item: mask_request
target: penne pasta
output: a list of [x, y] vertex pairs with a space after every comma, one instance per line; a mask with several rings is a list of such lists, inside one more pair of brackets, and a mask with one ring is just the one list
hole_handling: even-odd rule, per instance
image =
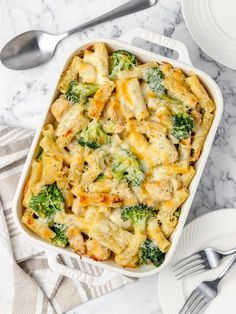
[[215, 110], [215, 106], [214, 102], [210, 98], [204, 87], [200, 82], [197, 76], [195, 75], [194, 75], [187, 78], [186, 77], [186, 81], [190, 88], [193, 93], [195, 94], [199, 101], [200, 106], [206, 111], [211, 113], [212, 112]]
[[58, 90], [63, 94], [67, 92], [69, 87], [70, 82], [76, 79], [79, 72], [79, 66], [82, 61], [80, 57], [76, 56], [74, 56], [69, 64], [69, 65], [66, 71], [63, 72], [59, 82], [58, 85]]
[[66, 70], [63, 72], [57, 87], [58, 93], [51, 106], [51, 114], [49, 122], [43, 129], [23, 194], [22, 222], [34, 233], [53, 245], [70, 248], [79, 255], [85, 255], [97, 261], [111, 260], [121, 267], [140, 267], [144, 264], [150, 264], [156, 267], [160, 266], [171, 246], [172, 235], [177, 226], [179, 217], [189, 194], [188, 188], [196, 173], [195, 163], [200, 157], [209, 130], [214, 118], [215, 104], [197, 76], [193, 74], [189, 75], [167, 63], [148, 62], [143, 63], [129, 51], [121, 50], [110, 51], [103, 42], [96, 42], [84, 48], [77, 56], [73, 56]]

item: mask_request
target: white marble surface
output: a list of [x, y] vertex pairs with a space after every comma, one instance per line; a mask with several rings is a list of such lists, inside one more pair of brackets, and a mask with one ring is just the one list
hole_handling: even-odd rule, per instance
[[[81, 34], [77, 34], [66, 40], [60, 46], [54, 59], [44, 66], [23, 72], [16, 72], [8, 70], [0, 64], [0, 122], [24, 127], [35, 128], [39, 122], [42, 111], [48, 104], [50, 91], [53, 87], [57, 78], [58, 65], [62, 59], [66, 57], [70, 49], [78, 47], [81, 38], [90, 38], [101, 37], [116, 38], [132, 27], [142, 27], [183, 41], [189, 49], [191, 58], [194, 65], [208, 73], [220, 86], [224, 96], [225, 106], [223, 117], [194, 202], [189, 217], [191, 219], [210, 210], [225, 207], [234, 207], [236, 202], [236, 139], [236, 72], [218, 64], [199, 49], [190, 37], [182, 17], [179, 0], [159, 0], [158, 4], [151, 9], [98, 26]], [[0, 0], [0, 48], [12, 37], [24, 31], [32, 29], [40, 29], [52, 32], [62, 32], [94, 17], [126, 1], [124, 0], [115, 0], [111, 1], [97, 0], [10, 0], [6, 1]], [[157, 276], [143, 279], [103, 297], [83, 305], [77, 310], [70, 311], [70, 313], [93, 314], [116, 314], [120, 313], [153, 314], [161, 313], [157, 288]], [[159, 49], [146, 43], [144, 48], [166, 53], [165, 49]]]

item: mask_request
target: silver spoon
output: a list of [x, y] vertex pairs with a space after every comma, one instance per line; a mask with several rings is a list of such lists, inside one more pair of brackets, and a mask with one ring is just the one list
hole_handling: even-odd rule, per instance
[[131, 0], [126, 3], [104, 14], [103, 15], [83, 24], [64, 33], [56, 35], [36, 30], [23, 33], [10, 40], [2, 49], [0, 55], [1, 62], [8, 68], [16, 70], [23, 70], [32, 68], [40, 65], [50, 60], [54, 54], [58, 44], [61, 40], [73, 34], [107, 21], [146, 9], [156, 4], [158, 0]]

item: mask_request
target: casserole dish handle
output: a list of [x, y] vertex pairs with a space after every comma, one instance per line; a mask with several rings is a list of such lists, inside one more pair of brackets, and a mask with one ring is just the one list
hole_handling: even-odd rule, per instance
[[111, 280], [113, 278], [119, 274], [112, 272], [103, 269], [103, 273], [99, 276], [94, 276], [77, 269], [72, 268], [66, 265], [61, 264], [57, 261], [58, 253], [48, 252], [46, 252], [48, 263], [49, 266], [51, 270], [56, 272], [64, 276], [79, 280], [81, 282], [85, 283], [90, 286], [100, 286], [105, 284]]
[[158, 45], [175, 51], [179, 54], [177, 60], [183, 63], [187, 64], [192, 65], [189, 55], [187, 47], [181, 42], [172, 38], [167, 37], [147, 30], [140, 28], [134, 28], [129, 31], [123, 35], [119, 38], [122, 41], [127, 42], [132, 44], [132, 43], [135, 38], [139, 38], [149, 42], [151, 42]]

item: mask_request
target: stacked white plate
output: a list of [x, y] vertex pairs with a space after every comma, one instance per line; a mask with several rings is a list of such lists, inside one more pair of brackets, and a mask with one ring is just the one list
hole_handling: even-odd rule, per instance
[[196, 42], [207, 54], [220, 63], [228, 67], [236, 70], [236, 0], [182, 0], [182, 7], [184, 18], [190, 33]]

